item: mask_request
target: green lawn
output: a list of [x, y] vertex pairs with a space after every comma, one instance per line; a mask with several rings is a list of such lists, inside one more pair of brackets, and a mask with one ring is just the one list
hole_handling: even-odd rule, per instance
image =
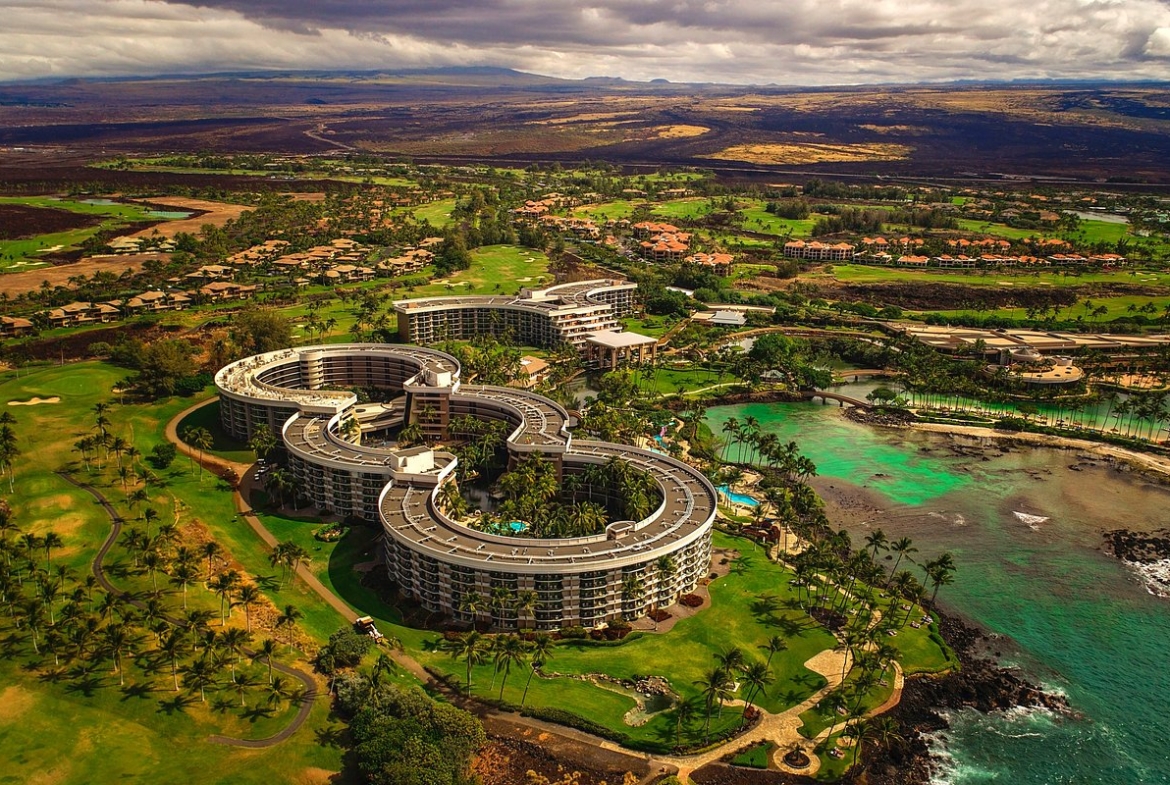
[[427, 220], [435, 229], [440, 229], [451, 223], [451, 216], [456, 204], [456, 199], [448, 199], [433, 202], [416, 208], [409, 208], [408, 211], [418, 220]]
[[711, 203], [707, 198], [690, 198], [667, 201], [656, 204], [651, 212], [656, 216], [668, 219], [679, 220], [685, 219], [689, 220], [701, 218], [712, 212]]
[[759, 200], [750, 200], [741, 211], [744, 216], [743, 229], [748, 231], [774, 235], [781, 237], [791, 235], [794, 239], [809, 238], [816, 220], [822, 216], [814, 214], [804, 219], [787, 219], [778, 217], [766, 211], [766, 202]]
[[553, 284], [553, 276], [548, 273], [550, 261], [543, 252], [519, 246], [497, 245], [480, 247], [471, 251], [472, 264], [468, 270], [457, 272], [441, 280], [402, 295], [413, 297], [427, 297], [463, 294], [483, 295], [492, 294], [517, 294], [521, 288], [539, 288]]
[[656, 316], [648, 316], [644, 318], [634, 317], [627, 317], [621, 320], [625, 329], [631, 331], [657, 338], [661, 337], [673, 327], [674, 323], [668, 321], [666, 317]]
[[770, 757], [776, 745], [770, 742], [756, 744], [733, 757], [731, 761], [732, 765], [761, 769], [766, 769], [769, 764]]
[[637, 205], [643, 203], [627, 200], [616, 201], [587, 206], [573, 211], [572, 216], [579, 218], [588, 218], [597, 221], [628, 219], [632, 216]]

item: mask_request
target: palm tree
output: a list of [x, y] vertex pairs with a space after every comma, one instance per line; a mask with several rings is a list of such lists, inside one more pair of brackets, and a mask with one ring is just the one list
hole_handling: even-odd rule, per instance
[[261, 601], [263, 594], [259, 587], [253, 583], [242, 585], [238, 590], [236, 596], [237, 604], [242, 605], [245, 611], [246, 625], [246, 631], [251, 632], [250, 608], [255, 604]]
[[708, 671], [703, 678], [692, 682], [700, 688], [705, 705], [706, 716], [704, 730], [705, 742], [709, 742], [709, 732], [713, 709], [717, 701], [721, 709], [723, 702], [730, 695], [730, 679], [726, 670], [722, 667], [715, 667]]
[[457, 659], [462, 657], [466, 664], [466, 695], [470, 698], [472, 685], [471, 678], [473, 666], [483, 663], [487, 646], [484, 637], [477, 631], [471, 630], [450, 641], [446, 646], [451, 655]]
[[187, 587], [198, 579], [197, 567], [190, 561], [179, 560], [172, 566], [169, 578], [171, 583], [181, 587], [183, 598], [183, 610], [187, 611]]
[[767, 664], [756, 661], [749, 664], [743, 671], [744, 679], [749, 688], [745, 701], [746, 705], [741, 725], [746, 721], [748, 713], [752, 707], [754, 699], [765, 691], [767, 687], [776, 679]]
[[179, 630], [173, 630], [159, 643], [159, 650], [170, 659], [175, 692], [179, 691], [178, 668], [178, 661], [186, 651], [188, 644], [185, 634]]
[[245, 696], [247, 691], [257, 686], [257, 682], [252, 675], [246, 672], [241, 672], [238, 676], [234, 675], [231, 687], [239, 696], [240, 700], [240, 707], [246, 707]]
[[776, 635], [769, 638], [767, 642], [759, 647], [768, 653], [766, 665], [770, 669], [773, 656], [777, 653], [787, 650], [788, 647], [785, 639], [782, 636]]
[[897, 573], [900, 562], [904, 557], [912, 559], [912, 554], [918, 552], [917, 548], [913, 547], [912, 540], [908, 537], [903, 537], [890, 545], [890, 550], [898, 554], [897, 558], [885, 586], [888, 591], [891, 582]]
[[289, 631], [289, 642], [291, 646], [293, 639], [293, 632], [295, 628], [296, 621], [303, 617], [303, 613], [293, 605], [285, 605], [284, 610], [279, 614], [275, 623], [276, 629], [285, 628]]
[[499, 698], [502, 702], [506, 682], [513, 664], [519, 665], [524, 662], [527, 655], [527, 650], [522, 639], [518, 635], [508, 634], [496, 643], [494, 658], [497, 669], [502, 667], [503, 671]]
[[203, 462], [204, 452], [211, 449], [214, 444], [214, 437], [208, 429], [201, 427], [188, 429], [184, 438], [186, 442], [199, 451], [199, 463], [200, 467], [199, 476], [201, 482], [204, 467]]
[[201, 553], [202, 557], [206, 558], [208, 564], [206, 581], [210, 582], [213, 571], [213, 563], [216, 558], [222, 554], [222, 548], [216, 541], [212, 540], [203, 544], [201, 548]]
[[45, 550], [46, 566], [46, 570], [51, 570], [51, 549], [58, 548], [65, 546], [61, 537], [53, 531], [49, 531], [41, 538], [40, 545]]
[[268, 705], [276, 709], [280, 708], [284, 701], [295, 697], [295, 691], [284, 677], [277, 677], [274, 679], [270, 679], [268, 684], [266, 701]]
[[519, 626], [526, 626], [527, 622], [532, 620], [531, 616], [533, 612], [537, 607], [539, 603], [539, 595], [534, 590], [521, 590], [516, 593], [513, 605], [518, 615], [525, 623]]
[[104, 635], [104, 645], [113, 660], [116, 674], [118, 673], [120, 686], [124, 686], [124, 672], [122, 666], [122, 658], [125, 652], [133, 647], [134, 641], [125, 623], [107, 625]]
[[216, 669], [214, 665], [205, 655], [192, 662], [182, 669], [184, 675], [183, 684], [190, 690], [198, 689], [202, 703], [206, 702], [205, 689], [215, 683], [215, 677]]
[[684, 699], [677, 704], [674, 711], [676, 722], [676, 748], [681, 748], [681, 734], [683, 726], [689, 723], [694, 717], [697, 710], [694, 702], [688, 699]]
[[273, 680], [273, 670], [272, 659], [278, 652], [278, 644], [272, 638], [266, 638], [254, 652], [253, 659], [263, 657], [266, 661], [268, 672], [268, 678], [270, 685]]
[[219, 637], [220, 647], [232, 657], [231, 668], [232, 681], [236, 681], [236, 667], [244, 650], [251, 638], [251, 634], [236, 627], [225, 630]]
[[522, 708], [526, 700], [527, 693], [532, 679], [535, 674], [553, 655], [554, 643], [552, 636], [546, 633], [538, 633], [530, 645], [529, 650], [530, 663], [531, 667], [520, 704]]
[[220, 606], [221, 626], [225, 626], [227, 613], [230, 609], [230, 599], [232, 594], [240, 584], [241, 576], [236, 570], [229, 570], [217, 575], [209, 584], [209, 588], [213, 590], [220, 599]]

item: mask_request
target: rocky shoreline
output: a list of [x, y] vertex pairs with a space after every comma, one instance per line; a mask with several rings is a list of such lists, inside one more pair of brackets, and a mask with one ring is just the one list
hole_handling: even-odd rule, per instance
[[1150, 594], [1160, 597], [1170, 597], [1170, 527], [1147, 533], [1136, 532], [1125, 529], [1110, 530], [1104, 534], [1104, 548], [1106, 552], [1125, 563], [1139, 578]]
[[1040, 707], [1062, 713], [1071, 713], [1066, 698], [1048, 693], [1024, 680], [1015, 672], [998, 666], [981, 653], [995, 650], [996, 640], [956, 619], [939, 614], [941, 635], [954, 650], [962, 666], [960, 670], [940, 677], [908, 677], [900, 703], [888, 713], [902, 725], [905, 744], [896, 745], [872, 758], [867, 770], [866, 782], [872, 785], [928, 785], [932, 780], [936, 765], [930, 752], [926, 736], [950, 728], [944, 713], [954, 710], [972, 709], [985, 713], [1021, 708]]

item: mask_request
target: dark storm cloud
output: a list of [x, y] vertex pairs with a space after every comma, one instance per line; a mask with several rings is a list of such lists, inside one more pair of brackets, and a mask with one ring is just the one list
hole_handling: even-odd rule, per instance
[[0, 79], [75, 73], [113, 74], [258, 68], [392, 68], [446, 65], [496, 65], [567, 77], [607, 75], [638, 79], [665, 77], [678, 81], [815, 84], [993, 78], [1170, 78], [1170, 2], [1166, 0], [701, 0], [425, 0], [0, 0], [6, 31], [0, 38]]

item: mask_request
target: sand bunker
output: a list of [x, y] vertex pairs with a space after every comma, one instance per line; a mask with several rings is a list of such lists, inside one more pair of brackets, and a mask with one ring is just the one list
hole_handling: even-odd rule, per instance
[[8, 406], [31, 406], [45, 404], [54, 404], [60, 402], [60, 397], [56, 396], [46, 398], [35, 397], [25, 401], [9, 401]]

